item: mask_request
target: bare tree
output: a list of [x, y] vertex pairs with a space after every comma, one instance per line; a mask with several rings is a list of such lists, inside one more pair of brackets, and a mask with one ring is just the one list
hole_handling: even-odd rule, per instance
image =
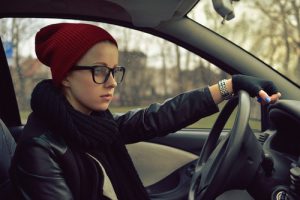
[[163, 90], [163, 95], [166, 96], [168, 95], [167, 77], [167, 55], [169, 51], [168, 43], [164, 40], [158, 40], [157, 42], [160, 47], [160, 56], [162, 67], [161, 79]]
[[182, 75], [181, 62], [182, 57], [181, 54], [180, 49], [178, 45], [176, 45], [174, 46], [175, 50], [175, 57], [176, 61], [175, 65], [177, 77], [178, 92], [180, 93], [183, 92], [184, 88]]
[[[300, 36], [300, 17], [299, 13], [300, 7], [300, 1], [298, 0], [284, 1], [286, 2], [274, 0], [266, 2], [256, 0], [254, 6], [256, 6], [266, 18], [269, 32], [267, 35], [265, 31], [265, 39], [269, 39], [271, 41], [271, 45], [274, 49], [270, 52], [269, 56], [272, 62], [281, 63], [281, 71], [291, 77], [296, 81], [299, 81], [300, 73], [300, 56], [299, 52]], [[266, 20], [264, 20], [264, 24], [266, 24]], [[282, 51], [283, 47], [286, 50]], [[279, 22], [280, 26], [277, 26]]]
[[22, 19], [15, 18], [11, 19], [1, 19], [1, 31], [4, 36], [5, 40], [12, 42], [14, 55], [13, 56], [14, 65], [10, 66], [12, 75], [17, 77], [13, 80], [15, 80], [15, 88], [19, 104], [21, 110], [25, 109], [28, 105], [29, 96], [25, 94], [26, 88], [26, 80], [23, 73], [23, 69], [21, 63], [23, 58], [21, 54], [21, 48], [24, 44], [34, 33], [38, 24], [32, 19]]
[[298, 79], [300, 83], [300, 80], [300, 44], [300, 8], [300, 1], [293, 0], [291, 1], [293, 17], [294, 18], [296, 23], [295, 24], [291, 23], [289, 23], [296, 31], [295, 38], [292, 39], [294, 43], [294, 46], [297, 57], [297, 62], [294, 73]]

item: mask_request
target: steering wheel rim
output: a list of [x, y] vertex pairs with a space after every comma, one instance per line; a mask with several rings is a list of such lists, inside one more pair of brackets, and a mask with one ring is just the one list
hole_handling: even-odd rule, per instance
[[[244, 91], [240, 91], [237, 97], [235, 97], [226, 104], [219, 115], [202, 149], [192, 179], [189, 191], [189, 200], [202, 199], [213, 199], [228, 188], [223, 182], [226, 182], [226, 177], [222, 177], [232, 168], [234, 162], [238, 156], [246, 135], [250, 136], [251, 144], [247, 145], [247, 147], [256, 145], [257, 151], [253, 156], [257, 156], [262, 151], [257, 144], [258, 143], [254, 136], [252, 131], [249, 126], [250, 108], [250, 98], [248, 93]], [[218, 140], [225, 125], [233, 111], [238, 105], [237, 115], [236, 115], [234, 124], [227, 137], [223, 141], [218, 144]], [[260, 160], [256, 158], [250, 174], [254, 176], [260, 162]], [[250, 177], [246, 184], [248, 184]]]

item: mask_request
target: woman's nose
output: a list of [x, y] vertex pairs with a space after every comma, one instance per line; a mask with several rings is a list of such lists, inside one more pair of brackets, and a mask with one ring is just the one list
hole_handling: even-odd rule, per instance
[[105, 81], [105, 86], [108, 87], [115, 88], [117, 85], [117, 83], [112, 74], [111, 72], [110, 74], [106, 82]]

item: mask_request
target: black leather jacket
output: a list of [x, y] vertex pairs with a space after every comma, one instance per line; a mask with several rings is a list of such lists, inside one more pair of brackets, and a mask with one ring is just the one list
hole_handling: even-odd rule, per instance
[[[17, 191], [20, 199], [52, 200], [65, 199], [63, 200], [76, 199], [81, 199], [76, 192], [76, 184], [80, 181], [77, 175], [76, 166], [73, 166], [72, 153], [68, 148], [63, 139], [56, 136], [49, 131], [46, 124], [36, 117], [33, 112], [29, 118], [24, 130], [24, 132], [18, 144], [11, 169], [11, 177]], [[213, 101], [208, 88], [199, 90], [195, 90], [181, 94], [161, 104], [151, 104], [148, 108], [131, 111], [121, 115], [115, 116], [121, 134], [125, 134], [127, 139], [126, 143], [132, 143], [149, 139], [158, 136], [162, 136], [176, 131], [204, 117], [212, 114], [218, 111], [218, 108]], [[70, 185], [65, 180], [66, 176], [72, 180]]]

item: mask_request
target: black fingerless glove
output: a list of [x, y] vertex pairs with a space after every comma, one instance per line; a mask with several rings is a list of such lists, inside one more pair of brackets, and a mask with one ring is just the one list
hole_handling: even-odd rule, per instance
[[258, 94], [260, 90], [264, 90], [269, 96], [278, 92], [276, 87], [272, 81], [269, 81], [262, 79], [250, 76], [242, 75], [233, 75], [232, 78], [232, 83], [233, 91], [236, 95], [239, 90], [244, 90], [249, 93], [250, 96], [253, 97], [258, 96]]

